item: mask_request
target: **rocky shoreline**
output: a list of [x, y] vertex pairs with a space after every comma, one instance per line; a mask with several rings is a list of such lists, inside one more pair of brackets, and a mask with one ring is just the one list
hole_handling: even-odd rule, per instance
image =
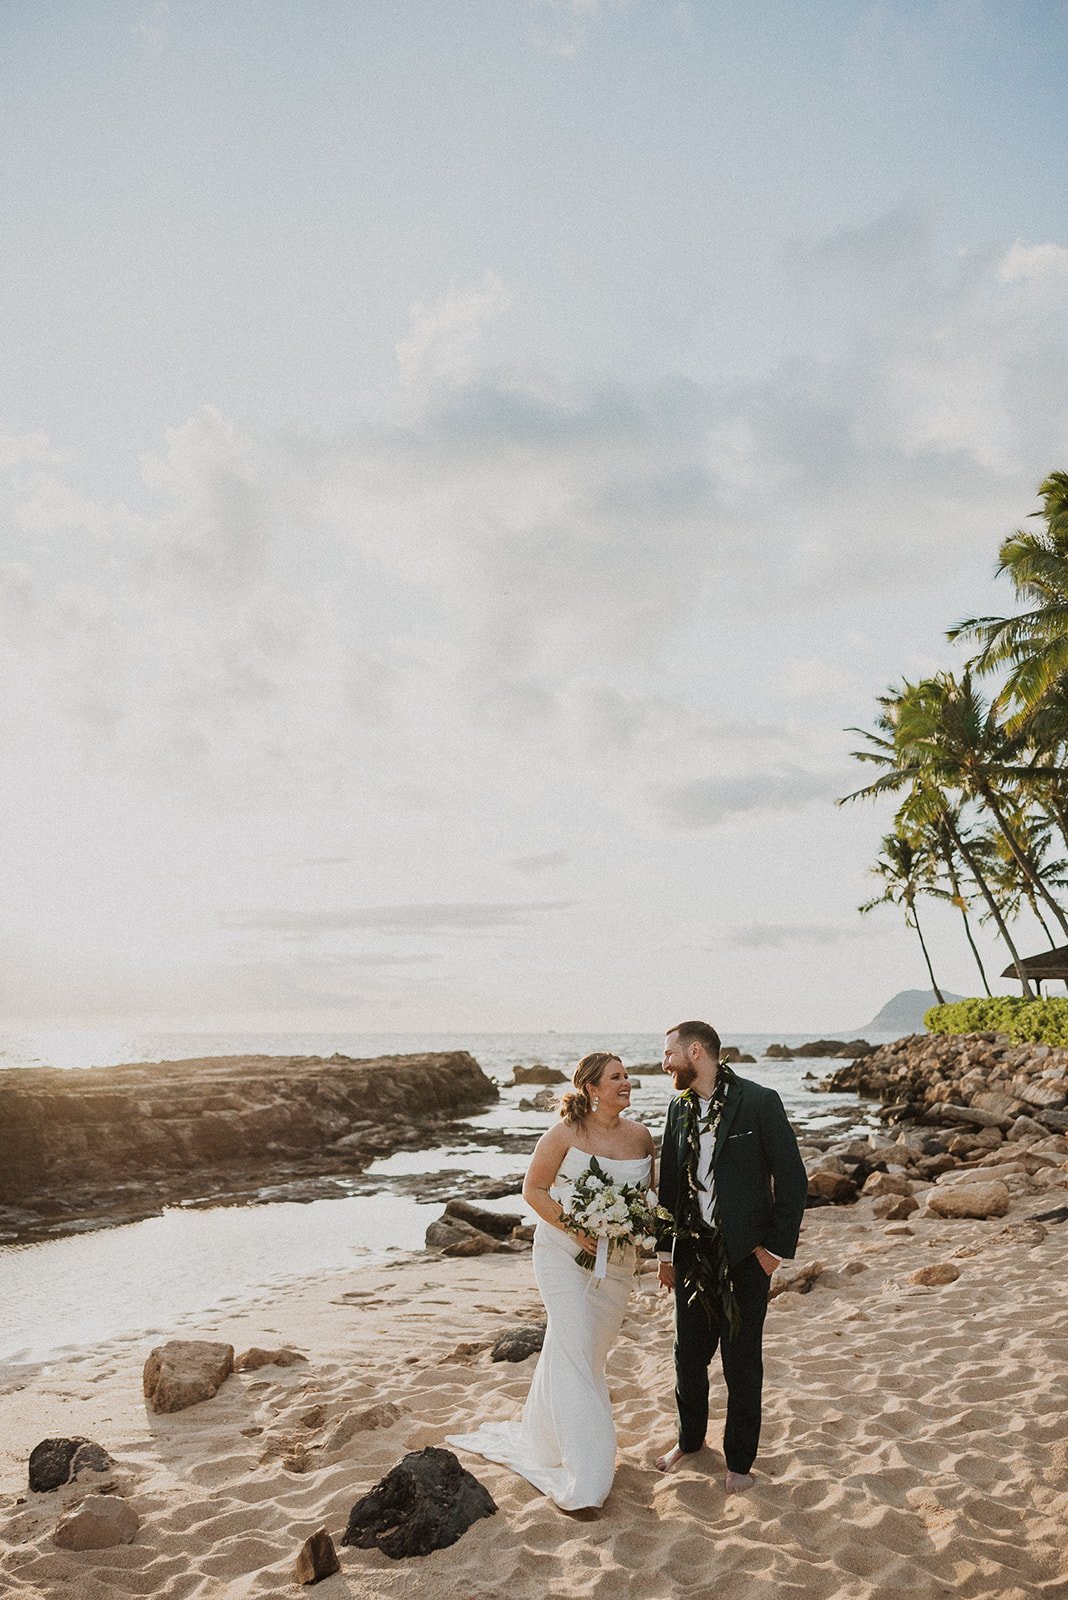
[[499, 1090], [467, 1051], [366, 1059], [262, 1056], [219, 1057], [101, 1067], [79, 1071], [39, 1068], [0, 1072], [0, 1243], [66, 1233], [154, 1216], [167, 1204], [313, 1197], [352, 1192], [352, 1182], [373, 1160], [402, 1149], [448, 1141], [451, 1123], [495, 1104]]
[[[875, 1196], [877, 1216], [900, 1222], [915, 1213], [982, 1218], [1006, 1214], [1011, 1191], [1037, 1194], [1062, 1184], [1068, 1163], [1068, 1051], [1038, 1044], [1017, 1044], [999, 1033], [962, 1035], [911, 1035], [880, 1047], [838, 1069], [818, 1086], [825, 1091], [848, 1090], [882, 1101], [879, 1116], [887, 1131], [848, 1141], [810, 1140], [801, 1147], [809, 1174], [810, 1205], [849, 1203], [861, 1195]], [[1039, 1222], [1068, 1219], [1037, 1213]]]

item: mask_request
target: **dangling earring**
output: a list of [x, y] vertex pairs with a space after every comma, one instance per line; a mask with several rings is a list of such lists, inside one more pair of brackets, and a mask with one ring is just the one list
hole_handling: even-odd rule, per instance
[[599, 1098], [592, 1098], [592, 1107], [594, 1110], [598, 1109], [600, 1103]]

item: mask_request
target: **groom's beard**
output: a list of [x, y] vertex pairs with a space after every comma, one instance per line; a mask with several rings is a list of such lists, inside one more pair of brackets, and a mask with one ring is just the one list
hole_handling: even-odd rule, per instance
[[676, 1091], [681, 1092], [692, 1086], [696, 1078], [696, 1068], [692, 1065], [687, 1063], [671, 1071], [671, 1075], [674, 1080]]

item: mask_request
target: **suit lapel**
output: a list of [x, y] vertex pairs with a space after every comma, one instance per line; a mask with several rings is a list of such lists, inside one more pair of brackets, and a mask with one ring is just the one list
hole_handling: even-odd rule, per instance
[[738, 1112], [743, 1096], [742, 1085], [735, 1080], [728, 1090], [718, 1128], [713, 1153], [712, 1164], [714, 1168], [717, 1164], [725, 1141]]

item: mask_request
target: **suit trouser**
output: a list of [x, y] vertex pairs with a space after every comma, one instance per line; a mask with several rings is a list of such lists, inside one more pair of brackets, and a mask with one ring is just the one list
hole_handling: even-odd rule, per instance
[[696, 1302], [688, 1303], [682, 1284], [682, 1265], [680, 1261], [675, 1294], [676, 1333], [675, 1342], [676, 1400], [679, 1423], [679, 1448], [688, 1453], [702, 1448], [708, 1423], [709, 1381], [708, 1369], [718, 1345], [727, 1392], [726, 1418], [723, 1441], [725, 1461], [729, 1472], [748, 1473], [756, 1456], [761, 1425], [762, 1361], [762, 1332], [768, 1304], [770, 1279], [754, 1255], [748, 1256], [731, 1269], [741, 1319], [738, 1331], [731, 1336], [723, 1319], [717, 1318], [711, 1325], [706, 1311]]

